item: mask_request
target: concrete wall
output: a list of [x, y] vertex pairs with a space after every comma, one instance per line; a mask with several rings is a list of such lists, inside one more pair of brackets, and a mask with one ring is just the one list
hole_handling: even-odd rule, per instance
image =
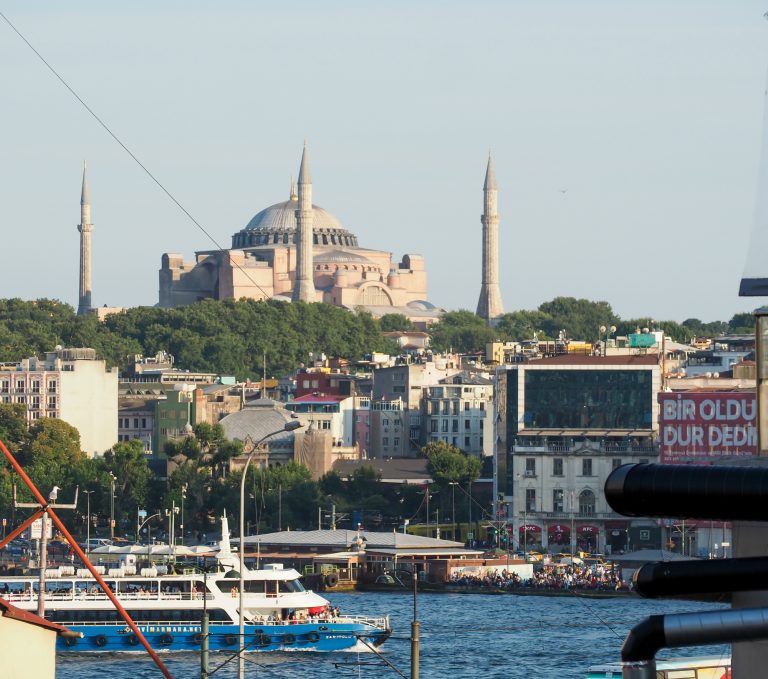
[[55, 679], [56, 672], [55, 647], [57, 636], [55, 631], [6, 617], [0, 615], [0, 657], [2, 661], [0, 676], [11, 678]]

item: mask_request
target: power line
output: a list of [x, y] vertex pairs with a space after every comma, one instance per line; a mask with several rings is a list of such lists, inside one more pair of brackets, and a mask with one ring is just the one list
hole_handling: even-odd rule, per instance
[[[220, 250], [225, 250], [218, 242], [142, 162], [94, 111], [30, 42], [16, 27], [1, 10], [0, 16], [60, 82], [77, 100], [96, 121], [162, 191], [211, 242]], [[247, 271], [236, 262], [232, 262], [265, 297], [269, 297], [265, 290], [254, 281]]]

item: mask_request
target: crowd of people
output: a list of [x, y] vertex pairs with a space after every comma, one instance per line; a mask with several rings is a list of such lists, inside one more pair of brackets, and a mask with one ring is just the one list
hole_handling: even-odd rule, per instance
[[460, 572], [453, 575], [449, 583], [456, 586], [512, 590], [523, 589], [550, 591], [584, 590], [597, 591], [631, 591], [631, 583], [622, 579], [620, 573], [600, 564], [593, 566], [568, 565], [546, 566], [534, 569], [532, 578], [522, 578], [517, 572], [504, 570], [498, 571], [489, 570], [483, 574]]

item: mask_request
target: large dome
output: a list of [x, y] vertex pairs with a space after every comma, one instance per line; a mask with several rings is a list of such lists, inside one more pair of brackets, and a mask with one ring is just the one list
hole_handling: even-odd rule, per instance
[[[298, 202], [293, 196], [290, 200], [272, 205], [257, 213], [250, 221], [244, 229], [234, 234], [232, 240], [232, 248], [242, 248], [294, 243], [297, 226], [297, 222], [295, 213], [298, 208]], [[337, 245], [354, 247], [358, 245], [356, 236], [345, 229], [336, 217], [321, 207], [313, 204], [313, 241], [315, 245]]]

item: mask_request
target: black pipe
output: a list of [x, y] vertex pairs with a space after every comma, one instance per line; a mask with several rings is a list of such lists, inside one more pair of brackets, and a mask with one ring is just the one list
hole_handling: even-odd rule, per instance
[[642, 517], [662, 517], [762, 521], [768, 520], [768, 467], [641, 464], [630, 464], [619, 467], [610, 474], [605, 483], [605, 497], [613, 510], [625, 516]]
[[764, 639], [768, 638], [768, 608], [745, 608], [661, 616], [651, 616], [633, 628], [628, 635], [621, 650], [623, 669], [622, 674], [625, 679], [653, 679], [655, 675], [655, 655], [658, 650], [667, 647], [678, 647]]
[[634, 589], [644, 597], [651, 598], [726, 593], [737, 591], [756, 591], [768, 589], [768, 557], [752, 557], [748, 558], [680, 561], [676, 562], [650, 562], [637, 569], [633, 576]]

